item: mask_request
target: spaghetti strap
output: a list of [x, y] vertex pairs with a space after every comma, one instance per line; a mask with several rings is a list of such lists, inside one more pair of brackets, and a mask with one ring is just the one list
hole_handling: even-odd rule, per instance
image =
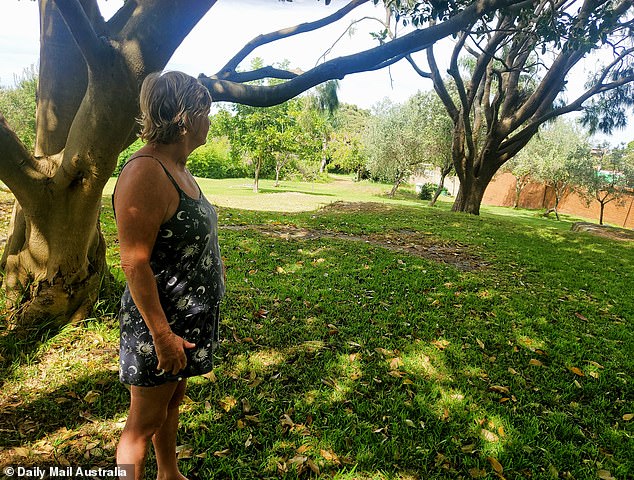
[[[150, 155], [145, 154], [141, 154], [132, 157], [128, 159], [121, 169], [119, 176], [126, 166], [131, 163], [132, 160], [143, 157], [148, 157], [153, 159], [160, 164], [160, 165], [169, 179], [176, 189], [180, 196], [184, 195], [187, 196], [185, 192], [181, 188], [163, 164], [157, 157]], [[116, 183], [111, 196], [111, 201], [114, 215], [116, 220], [116, 213], [114, 205], [114, 198], [118, 181], [118, 178]]]
[[145, 154], [140, 154], [142, 155], [137, 155], [130, 158], [125, 164], [122, 168], [122, 170], [133, 160], [137, 158], [148, 157], [153, 159], [157, 161], [160, 165], [171, 182], [179, 193], [179, 194], [184, 193], [181, 188], [176, 181], [163, 164], [157, 157], [151, 155]]

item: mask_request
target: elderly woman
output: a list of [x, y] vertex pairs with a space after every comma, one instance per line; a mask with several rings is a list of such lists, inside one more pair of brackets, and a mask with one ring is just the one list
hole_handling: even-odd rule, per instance
[[117, 464], [128, 471], [127, 478], [144, 479], [144, 465], [150, 439], [154, 445], [159, 479], [181, 480], [185, 478], [177, 468], [176, 439], [180, 404], [185, 394], [187, 378], [209, 372], [212, 368], [212, 353], [218, 334], [218, 307], [225, 290], [223, 267], [218, 244], [216, 211], [206, 199], [186, 166], [188, 155], [205, 142], [209, 127], [210, 94], [196, 79], [180, 72], [149, 74], [140, 89], [141, 138], [147, 143], [128, 160], [119, 177], [113, 198], [119, 235], [121, 263], [127, 282], [120, 309], [120, 381], [130, 385], [131, 399], [130, 410], [117, 450]]

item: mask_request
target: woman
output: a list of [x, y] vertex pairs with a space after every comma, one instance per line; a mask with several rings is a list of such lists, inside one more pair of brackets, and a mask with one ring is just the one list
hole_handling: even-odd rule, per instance
[[140, 95], [142, 139], [147, 143], [129, 159], [119, 177], [113, 198], [119, 236], [121, 263], [127, 282], [120, 310], [120, 381], [130, 385], [131, 399], [130, 410], [117, 450], [117, 464], [127, 470], [126, 480], [144, 478], [144, 465], [150, 439], [154, 445], [159, 479], [184, 480], [177, 466], [176, 447], [179, 407], [185, 393], [187, 377], [206, 373], [212, 369], [212, 353], [218, 334], [218, 306], [225, 290], [223, 267], [218, 244], [216, 214], [186, 167], [188, 155], [205, 142], [209, 127], [210, 94], [196, 79], [180, 72], [152, 73], [143, 82]]

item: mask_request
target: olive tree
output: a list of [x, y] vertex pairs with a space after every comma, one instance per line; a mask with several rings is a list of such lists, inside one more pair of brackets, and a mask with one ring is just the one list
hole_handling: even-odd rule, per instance
[[533, 138], [526, 148], [525, 155], [530, 158], [534, 166], [534, 176], [552, 190], [555, 198], [553, 206], [547, 210], [547, 214], [553, 211], [559, 221], [559, 204], [565, 194], [574, 191], [580, 192], [585, 179], [594, 172], [593, 160], [591, 154], [591, 149], [586, 136], [573, 123], [558, 119], [558, 120], [542, 128], [539, 134]]
[[586, 195], [590, 201], [595, 200], [600, 204], [599, 224], [603, 226], [604, 218], [604, 213], [606, 205], [612, 202], [621, 203], [625, 195], [634, 191], [634, 158], [628, 156], [625, 146], [620, 146], [611, 150], [605, 149], [601, 149], [602, 154], [598, 160], [597, 168], [588, 171], [586, 176], [582, 180]]

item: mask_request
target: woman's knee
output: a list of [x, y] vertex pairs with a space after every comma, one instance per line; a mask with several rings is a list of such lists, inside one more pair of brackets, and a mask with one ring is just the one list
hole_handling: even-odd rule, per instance
[[136, 436], [141, 437], [145, 440], [151, 439], [154, 434], [160, 430], [167, 418], [168, 410], [162, 410], [164, 411], [142, 412], [137, 413], [130, 411], [126, 425], [126, 430]]

